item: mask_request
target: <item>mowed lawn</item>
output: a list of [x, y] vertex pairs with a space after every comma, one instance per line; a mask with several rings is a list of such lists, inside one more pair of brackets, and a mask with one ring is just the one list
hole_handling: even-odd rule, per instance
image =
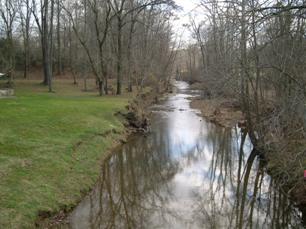
[[125, 95], [120, 97], [112, 96], [98, 97], [97, 92], [85, 93], [78, 87], [67, 81], [57, 80], [54, 84], [55, 93], [47, 93], [47, 88], [39, 85], [39, 81], [16, 81], [16, 98], [6, 99], [0, 99], [0, 228], [32, 228], [39, 212], [44, 211], [55, 211], [64, 206], [72, 206], [81, 198], [82, 192], [93, 186], [98, 177], [100, 161], [104, 154], [120, 136], [118, 132], [123, 131], [123, 123], [113, 114], [127, 106], [129, 96]]

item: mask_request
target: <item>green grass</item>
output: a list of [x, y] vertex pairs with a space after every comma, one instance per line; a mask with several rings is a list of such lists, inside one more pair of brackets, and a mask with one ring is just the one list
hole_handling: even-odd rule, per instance
[[107, 149], [109, 149], [120, 134], [112, 133], [103, 137], [103, 133], [113, 130], [122, 131], [123, 127], [122, 123], [114, 114], [117, 110], [122, 110], [128, 102], [128, 96], [116, 97], [97, 97], [96, 92], [90, 93], [83, 93], [68, 82], [64, 83], [58, 81], [55, 85], [56, 93], [46, 93], [46, 88], [39, 86], [36, 82], [17, 82], [17, 97], [13, 99], [0, 99], [0, 228], [32, 228], [37, 217], [39, 211], [57, 211], [63, 206], [72, 206], [81, 198], [81, 190], [88, 190], [98, 178], [100, 161]]

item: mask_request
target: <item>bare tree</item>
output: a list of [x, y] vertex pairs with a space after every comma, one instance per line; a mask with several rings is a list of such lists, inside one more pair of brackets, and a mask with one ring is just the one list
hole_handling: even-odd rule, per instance
[[8, 0], [1, 0], [0, 3], [0, 15], [2, 20], [4, 24], [4, 28], [6, 39], [6, 47], [7, 53], [6, 53], [8, 61], [7, 68], [7, 70], [11, 72], [13, 75], [13, 73], [15, 66], [15, 53], [13, 39], [13, 31], [14, 27], [13, 26], [15, 19], [17, 15], [17, 3], [16, 1]]
[[[79, 4], [75, 3], [74, 5], [63, 6], [68, 15], [72, 23], [72, 26], [77, 38], [86, 52], [92, 70], [95, 76], [99, 86], [99, 94], [103, 96], [103, 89], [107, 93], [107, 73], [105, 53], [104, 50], [107, 39], [110, 24], [111, 16], [111, 9], [109, 5], [105, 2], [99, 2], [96, 0], [83, 0]], [[94, 49], [98, 50], [98, 58], [96, 62], [95, 52], [91, 52], [92, 46], [91, 39], [88, 35], [91, 31], [95, 39], [94, 43], [95, 45]], [[93, 31], [87, 30], [87, 20], [91, 20], [93, 27]], [[78, 17], [83, 16], [86, 20], [81, 24]], [[83, 11], [83, 15], [78, 15], [81, 14], [80, 7], [87, 10]], [[106, 86], [104, 89], [104, 82]]]
[[30, 66], [30, 31], [32, 11], [32, 4], [31, 0], [20, 0], [19, 5], [19, 12], [23, 39], [24, 51], [24, 78], [27, 78]]
[[[52, 90], [52, 85], [53, 65], [53, 28], [54, 6], [54, 0], [49, 1], [47, 0], [41, 0], [39, 6], [40, 8], [38, 9], [37, 3], [33, 0], [33, 14], [40, 34], [42, 51], [43, 63], [44, 77], [43, 84], [48, 85], [50, 93]], [[39, 18], [38, 13], [41, 13]]]

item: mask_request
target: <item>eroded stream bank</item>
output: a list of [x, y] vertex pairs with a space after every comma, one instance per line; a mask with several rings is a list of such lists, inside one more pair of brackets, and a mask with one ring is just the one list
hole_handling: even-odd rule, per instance
[[112, 156], [103, 163], [100, 178], [96, 187], [77, 207], [67, 218], [67, 228], [191, 228], [243, 228], [247, 226], [255, 228], [277, 228], [300, 227], [300, 214], [292, 205], [285, 194], [279, 191], [277, 186], [270, 177], [266, 175], [265, 168], [258, 158], [251, 159], [252, 145], [247, 137], [243, 138], [239, 128], [227, 129], [206, 121], [197, 114], [197, 110], [191, 109], [189, 97], [197, 95], [198, 91], [190, 91], [187, 84], [183, 82], [176, 82], [177, 93], [168, 97], [162, 104], [152, 107], [153, 115], [150, 135], [135, 135], [125, 144], [116, 150]]

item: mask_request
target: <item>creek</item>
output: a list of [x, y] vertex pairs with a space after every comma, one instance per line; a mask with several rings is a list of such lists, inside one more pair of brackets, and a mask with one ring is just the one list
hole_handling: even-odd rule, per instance
[[115, 150], [111, 157], [104, 161], [101, 170], [101, 175], [94, 190], [89, 194], [83, 200], [68, 217], [69, 228], [157, 228], [173, 228], [177, 229], [202, 228], [302, 228], [300, 221], [301, 215], [290, 202], [285, 194], [281, 192], [273, 181], [266, 173], [263, 163], [257, 158], [250, 164], [248, 159], [252, 151], [252, 145], [250, 141], [238, 127], [227, 129], [207, 121], [199, 115], [199, 111], [190, 108], [190, 98], [199, 94], [199, 92], [190, 90], [188, 84], [184, 82], [175, 82], [176, 92], [170, 95], [159, 104], [152, 107], [151, 130], [147, 135], [137, 134], [131, 137], [127, 143]]

